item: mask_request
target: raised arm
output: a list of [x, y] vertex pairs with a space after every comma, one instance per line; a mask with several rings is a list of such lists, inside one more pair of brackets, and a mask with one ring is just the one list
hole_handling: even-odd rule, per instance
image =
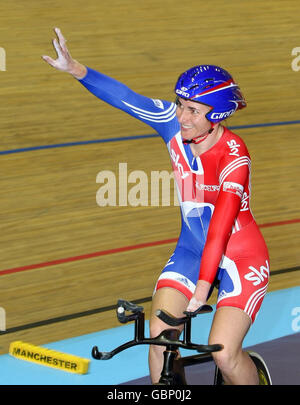
[[66, 45], [66, 41], [59, 28], [55, 28], [55, 32], [57, 36], [53, 41], [54, 48], [57, 54], [57, 59], [54, 59], [49, 56], [42, 57], [48, 64], [58, 70], [66, 72], [73, 76], [94, 95], [105, 102], [129, 114], [150, 126], [162, 136], [166, 143], [180, 129], [176, 117], [176, 104], [162, 100], [149, 98], [135, 92], [124, 84], [102, 73], [85, 66], [74, 59], [72, 57]]

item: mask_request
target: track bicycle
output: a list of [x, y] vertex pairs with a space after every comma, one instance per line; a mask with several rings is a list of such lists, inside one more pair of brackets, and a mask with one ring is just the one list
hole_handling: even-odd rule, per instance
[[[220, 344], [206, 345], [191, 343], [191, 333], [192, 319], [200, 314], [212, 312], [213, 308], [209, 305], [204, 305], [193, 312], [184, 312], [185, 316], [178, 318], [162, 310], [156, 311], [156, 316], [164, 322], [173, 328], [168, 328], [164, 330], [155, 338], [145, 338], [145, 317], [143, 307], [135, 304], [131, 302], [120, 299], [117, 304], [117, 317], [120, 323], [124, 324], [134, 320], [134, 338], [109, 352], [101, 352], [96, 345], [92, 349], [92, 358], [99, 360], [106, 360], [110, 359], [119, 353], [131, 347], [143, 344], [165, 346], [163, 367], [158, 385], [188, 385], [185, 376], [184, 368], [187, 366], [213, 361], [212, 354], [214, 352], [222, 350], [223, 346]], [[256, 352], [250, 351], [248, 353], [257, 368], [260, 385], [272, 385], [271, 377], [268, 369], [262, 357]], [[223, 385], [224, 383], [220, 370], [215, 366], [213, 385]], [[178, 350], [181, 348], [196, 351], [199, 353], [190, 356], [178, 357]], [[183, 325], [183, 333], [173, 327]], [[182, 339], [180, 339], [181, 332], [183, 335]], [[125, 312], [129, 310], [129, 314]]]

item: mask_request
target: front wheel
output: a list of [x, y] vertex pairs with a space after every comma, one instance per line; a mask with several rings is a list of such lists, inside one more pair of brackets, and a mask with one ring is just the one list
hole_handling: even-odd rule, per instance
[[[248, 352], [249, 355], [253, 361], [257, 369], [259, 380], [259, 385], [272, 385], [272, 381], [271, 378], [270, 373], [266, 364], [263, 359], [258, 353], [254, 352]], [[214, 385], [224, 385], [224, 381], [221, 373], [218, 367], [216, 366], [215, 368]]]
[[259, 385], [272, 385], [272, 381], [271, 378], [270, 373], [266, 364], [262, 357], [257, 353], [255, 352], [248, 352], [249, 355], [253, 361], [257, 369], [259, 378]]

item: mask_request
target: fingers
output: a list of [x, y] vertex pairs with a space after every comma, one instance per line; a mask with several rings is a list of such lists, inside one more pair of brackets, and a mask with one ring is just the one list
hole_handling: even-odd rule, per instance
[[59, 44], [63, 49], [66, 48], [66, 40], [61, 32], [62, 31], [58, 28], [55, 28], [54, 30], [58, 38], [59, 42]]
[[52, 59], [51, 57], [45, 55], [41, 57], [45, 60], [45, 61], [53, 67], [59, 70], [69, 72], [71, 71], [74, 64], [74, 62], [66, 46], [66, 41], [59, 28], [55, 28], [54, 30], [57, 36], [57, 37], [53, 39], [53, 45], [57, 54], [57, 58], [56, 59]]
[[44, 60], [49, 64], [54, 67], [57, 67], [55, 66], [56, 64], [55, 60], [48, 56], [44, 55], [42, 56], [43, 60]]
[[58, 57], [60, 57], [62, 53], [62, 50], [60, 44], [58, 43], [56, 37], [53, 41], [53, 44], [56, 51]]
[[203, 302], [199, 300], [198, 300], [194, 297], [192, 297], [188, 305], [187, 310], [189, 312], [193, 312], [197, 310], [197, 309], [203, 305]]
[[61, 28], [55, 27], [54, 30], [60, 40], [63, 40], [65, 43], [66, 41], [60, 29]]

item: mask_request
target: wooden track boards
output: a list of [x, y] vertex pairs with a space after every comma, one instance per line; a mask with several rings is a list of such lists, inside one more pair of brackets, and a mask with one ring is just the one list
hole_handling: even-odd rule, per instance
[[[291, 50], [299, 45], [299, 1], [282, 1], [262, 2], [217, 1], [209, 2], [167, 0], [162, 3], [156, 0], [142, 2], [114, 0], [101, 2], [86, 0], [84, 6], [78, 1], [28, 1], [25, 8], [23, 2], [15, 0], [0, 6], [0, 46], [6, 50], [6, 72], [0, 71], [1, 92], [2, 96], [0, 135], [2, 151], [57, 144], [154, 133], [150, 128], [97, 100], [72, 78], [49, 67], [40, 57], [44, 54], [54, 55], [51, 42], [53, 26], [59, 26], [68, 40], [68, 45], [75, 58], [124, 82], [137, 91], [150, 97], [173, 99], [172, 89], [178, 74], [190, 66], [201, 63], [215, 63], [227, 68], [240, 84], [249, 106], [227, 121], [227, 125], [232, 126], [299, 120], [300, 103], [299, 94], [300, 73], [291, 69]], [[126, 162], [129, 171], [142, 170], [150, 176], [152, 170], [171, 170], [165, 146], [159, 138], [144, 139], [48, 149], [1, 155], [1, 237], [1, 270], [39, 263], [116, 248], [178, 237], [179, 225], [179, 207], [100, 207], [96, 204], [97, 174], [104, 170], [118, 171], [119, 163]], [[82, 260], [1, 276], [1, 305], [7, 311], [7, 329], [39, 321], [113, 305], [120, 297], [132, 300], [151, 296], [155, 281], [176, 244], [168, 244]], [[252, 208], [259, 224], [299, 219], [299, 124], [242, 129], [236, 131], [247, 142], [253, 161]], [[0, 336], [0, 352], [7, 352], [10, 340], [23, 340], [39, 344], [117, 326], [114, 311], [105, 311], [100, 313]], [[297, 267], [299, 263], [299, 222], [280, 226], [261, 228], [270, 249], [272, 271]], [[299, 270], [275, 275], [271, 278], [270, 290], [300, 285]]]

